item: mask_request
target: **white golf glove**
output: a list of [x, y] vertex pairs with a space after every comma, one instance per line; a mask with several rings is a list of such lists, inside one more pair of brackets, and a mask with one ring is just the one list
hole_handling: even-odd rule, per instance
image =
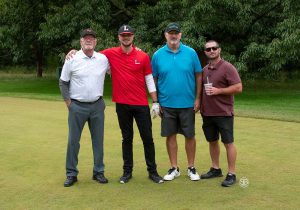
[[153, 119], [154, 119], [159, 116], [160, 110], [160, 106], [158, 102], [154, 102], [152, 105], [151, 111], [151, 115]]

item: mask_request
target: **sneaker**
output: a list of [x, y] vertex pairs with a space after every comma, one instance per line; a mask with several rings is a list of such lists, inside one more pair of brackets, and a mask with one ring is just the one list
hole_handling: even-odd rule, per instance
[[164, 180], [169, 181], [173, 180], [175, 177], [179, 177], [180, 176], [180, 172], [178, 166], [177, 169], [175, 167], [171, 167], [173, 168], [169, 169], [168, 174], [167, 173], [164, 177]]
[[220, 168], [218, 169], [214, 169], [216, 168], [211, 167], [209, 171], [205, 174], [203, 174], [201, 175], [201, 179], [208, 179], [216, 177], [221, 177], [223, 176], [222, 172]]
[[159, 184], [164, 182], [162, 177], [157, 174], [159, 173], [155, 172], [153, 173], [149, 173], [149, 179], [150, 179], [154, 182]]
[[230, 187], [232, 185], [236, 182], [236, 176], [237, 175], [228, 173], [225, 179], [221, 184], [223, 187]]
[[200, 176], [199, 175], [194, 167], [188, 167], [188, 175], [190, 178], [190, 180], [195, 181], [196, 181], [200, 180]]
[[132, 173], [130, 172], [124, 172], [122, 176], [120, 178], [120, 183], [123, 184], [128, 182], [132, 177]]

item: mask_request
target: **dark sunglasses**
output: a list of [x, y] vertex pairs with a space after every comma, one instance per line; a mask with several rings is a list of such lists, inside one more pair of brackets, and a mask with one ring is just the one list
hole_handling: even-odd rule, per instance
[[205, 49], [206, 52], [210, 52], [211, 50], [215, 51], [220, 47], [210, 47]]

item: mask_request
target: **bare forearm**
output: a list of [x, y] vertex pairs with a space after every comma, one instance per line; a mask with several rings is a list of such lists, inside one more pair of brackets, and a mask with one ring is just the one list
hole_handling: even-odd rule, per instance
[[157, 92], [156, 91], [154, 92], [149, 93], [151, 98], [153, 102], [158, 102], [157, 96]]
[[224, 88], [217, 88], [218, 90], [216, 92], [217, 94], [230, 95], [238, 93], [241, 93], [242, 91], [242, 83], [237, 83], [239, 84], [232, 85], [228, 87]]
[[196, 76], [196, 99], [200, 99], [200, 97], [202, 89], [202, 73], [197, 73]]

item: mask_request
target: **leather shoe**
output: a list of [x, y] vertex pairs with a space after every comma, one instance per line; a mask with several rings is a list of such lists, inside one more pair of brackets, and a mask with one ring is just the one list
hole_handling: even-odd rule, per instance
[[67, 176], [67, 178], [64, 183], [64, 187], [68, 187], [72, 186], [76, 181], [77, 183], [77, 177], [75, 176]]
[[108, 181], [106, 177], [105, 178], [104, 173], [98, 173], [94, 175], [93, 176], [93, 180], [97, 180], [96, 181], [103, 184], [108, 183]]

